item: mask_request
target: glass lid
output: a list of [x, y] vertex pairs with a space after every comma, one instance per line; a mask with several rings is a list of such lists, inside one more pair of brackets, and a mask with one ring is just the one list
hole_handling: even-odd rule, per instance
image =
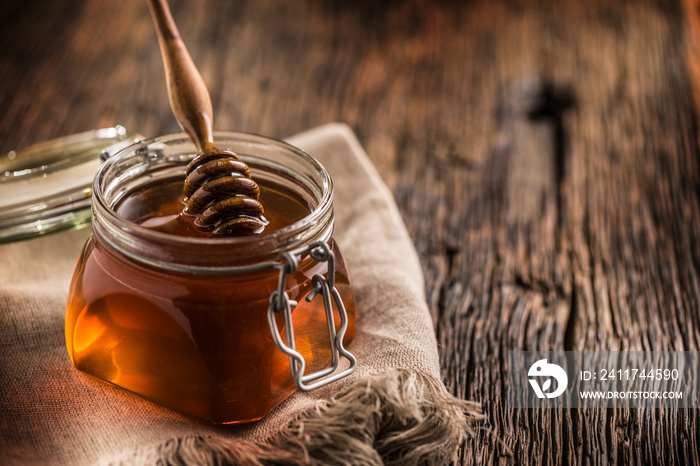
[[28, 238], [60, 230], [86, 226], [90, 223], [92, 183], [95, 172], [106, 157], [139, 140], [141, 136], [137, 134], [129, 134], [123, 126], [117, 126], [110, 128], [97, 129], [44, 142], [19, 150], [0, 155], [0, 243]]

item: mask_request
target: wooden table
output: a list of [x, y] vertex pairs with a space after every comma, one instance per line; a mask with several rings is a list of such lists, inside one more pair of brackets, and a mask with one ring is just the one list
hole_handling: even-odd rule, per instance
[[[416, 0], [368, 1], [172, 0], [173, 15], [212, 93], [216, 127], [284, 137], [325, 122], [343, 121], [352, 127], [394, 194], [421, 258], [447, 385], [456, 396], [482, 402], [488, 428], [464, 444], [461, 460], [466, 464], [510, 463], [559, 464], [698, 463], [699, 411], [621, 410], [515, 410], [504, 407], [506, 351], [515, 349], [540, 350], [698, 350], [700, 343], [700, 162], [692, 82], [700, 43], [689, 25], [700, 22], [693, 0], [627, 2], [478, 0], [467, 2]], [[3, 1], [0, 10], [0, 151], [63, 135], [118, 123], [149, 136], [178, 131], [168, 105], [157, 41], [143, 0]], [[513, 452], [509, 457], [496, 436]]]

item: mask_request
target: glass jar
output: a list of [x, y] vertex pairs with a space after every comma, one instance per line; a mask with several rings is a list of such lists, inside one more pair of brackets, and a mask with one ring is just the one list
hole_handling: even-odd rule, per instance
[[[184, 181], [186, 164], [195, 156], [195, 149], [185, 134], [175, 134], [136, 143], [110, 157], [98, 170], [92, 187], [93, 234], [85, 245], [74, 272], [66, 312], [66, 343], [71, 360], [79, 370], [166, 406], [215, 423], [238, 423], [260, 419], [296, 389], [310, 390], [343, 377], [355, 368], [355, 360], [345, 348], [355, 334], [355, 301], [344, 261], [332, 236], [334, 223], [332, 182], [325, 168], [306, 153], [281, 141], [249, 134], [218, 132], [214, 135], [219, 147], [234, 151], [248, 164], [258, 184], [270, 181], [286, 187], [309, 204], [309, 215], [279, 230], [254, 236], [199, 238], [175, 235], [147, 228], [117, 215], [116, 206], [145, 185], [176, 178]], [[341, 368], [343, 357], [350, 362]]]

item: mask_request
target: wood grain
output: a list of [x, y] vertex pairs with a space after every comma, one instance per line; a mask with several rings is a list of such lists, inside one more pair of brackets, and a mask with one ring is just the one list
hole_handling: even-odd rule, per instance
[[[294, 2], [209, 0], [196, 2], [172, 1], [173, 15], [214, 100], [216, 128], [243, 130], [281, 137], [333, 120], [351, 125], [394, 194], [421, 257], [447, 385], [457, 396], [483, 402], [488, 428], [513, 451], [510, 457], [486, 430], [465, 443], [460, 461], [465, 464], [698, 464], [698, 412], [649, 410], [514, 410], [504, 407], [507, 350], [519, 349], [697, 350], [700, 345], [700, 185], [697, 120], [689, 71], [694, 69], [692, 24], [699, 12], [693, 0], [677, 1], [556, 1], [476, 0], [468, 2], [413, 0], [384, 2], [300, 0]], [[169, 110], [156, 39], [143, 1], [38, 2], [7, 0], [1, 5], [0, 52], [0, 149], [4, 151], [55, 136], [118, 123], [149, 136], [178, 130]]]

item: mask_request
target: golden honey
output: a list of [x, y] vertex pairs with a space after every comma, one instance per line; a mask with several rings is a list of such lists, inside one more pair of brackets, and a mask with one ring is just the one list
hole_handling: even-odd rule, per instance
[[[258, 181], [269, 224], [258, 238], [218, 240], [192, 226], [193, 219], [181, 213], [183, 174], [174, 177], [171, 165], [164, 163], [161, 171], [145, 169], [148, 181], [127, 190], [111, 185], [101, 194], [99, 183], [111, 177], [96, 178], [93, 235], [85, 245], [72, 280], [66, 315], [66, 343], [71, 360], [79, 370], [169, 407], [215, 423], [238, 423], [260, 419], [295, 390], [287, 357], [274, 344], [267, 318], [271, 294], [279, 284], [280, 271], [274, 268], [240, 273], [235, 267], [279, 261], [279, 251], [289, 251], [314, 241], [324, 241], [335, 254], [335, 283], [348, 315], [346, 346], [354, 334], [355, 303], [344, 261], [332, 237], [332, 213], [319, 216], [319, 209], [325, 208], [320, 192], [310, 194], [311, 188], [302, 189], [285, 176], [262, 176]], [[296, 348], [307, 362], [307, 373], [325, 368], [331, 360], [331, 345], [322, 296], [317, 296], [309, 302], [305, 299], [313, 289], [312, 277], [317, 274], [326, 276], [329, 266], [306, 255], [301, 255], [296, 272], [286, 276], [288, 298], [299, 303], [292, 312]], [[275, 316], [280, 334], [285, 334], [283, 317]], [[336, 332], [340, 327], [340, 313], [334, 309]], [[317, 221], [303, 223], [316, 214]]]

